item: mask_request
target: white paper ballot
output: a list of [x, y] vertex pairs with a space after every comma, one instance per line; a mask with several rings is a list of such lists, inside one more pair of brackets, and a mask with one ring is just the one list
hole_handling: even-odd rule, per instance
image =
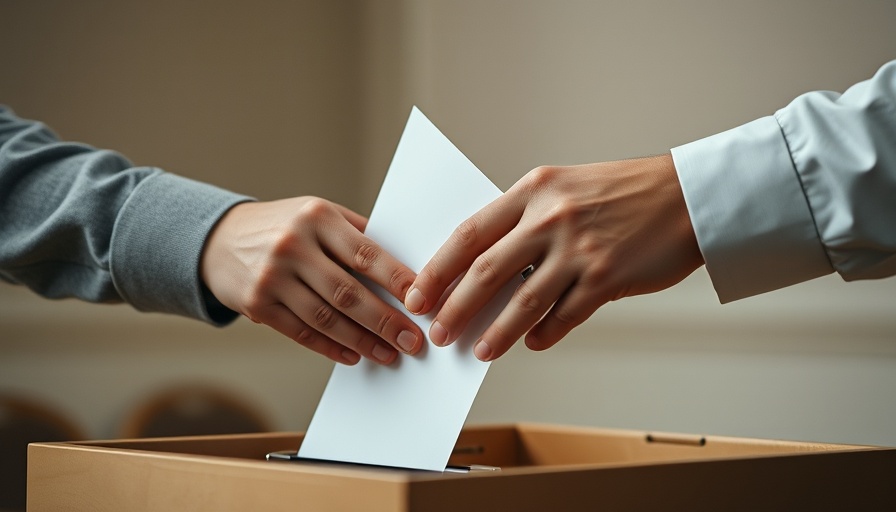
[[[443, 471], [489, 366], [473, 357], [472, 345], [507, 303], [518, 282], [511, 282], [470, 324], [458, 340], [448, 347], [436, 347], [427, 338], [424, 348], [415, 356], [400, 355], [390, 366], [385, 367], [363, 359], [355, 366], [336, 365], [298, 453], [299, 457], [386, 466]], [[415, 107], [412, 111], [368, 223], [365, 233], [415, 272], [419, 272], [458, 225], [502, 193]], [[404, 313], [403, 305], [378, 286], [365, 281], [379, 296]], [[424, 316], [412, 317], [426, 335], [434, 316], [433, 312]]]

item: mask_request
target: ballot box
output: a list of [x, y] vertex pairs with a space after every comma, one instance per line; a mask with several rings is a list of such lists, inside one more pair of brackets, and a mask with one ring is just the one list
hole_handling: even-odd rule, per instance
[[296, 451], [303, 438], [301, 432], [31, 444], [28, 453], [28, 511], [242, 511], [440, 511], [463, 512], [494, 510], [570, 511], [869, 510], [896, 510], [896, 449], [890, 448], [615, 430], [534, 424], [471, 426], [462, 431], [451, 460], [452, 466], [473, 466], [474, 471], [443, 473], [332, 463], [265, 460], [269, 452]]

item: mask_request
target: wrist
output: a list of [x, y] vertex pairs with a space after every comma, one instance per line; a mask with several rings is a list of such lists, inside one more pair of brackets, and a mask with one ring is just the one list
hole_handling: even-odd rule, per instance
[[[227, 261], [227, 256], [232, 253], [232, 249], [229, 245], [232, 240], [236, 239], [233, 226], [237, 224], [242, 211], [253, 202], [245, 202], [234, 205], [225, 211], [211, 229], [206, 239], [200, 254], [199, 265], [199, 273], [200, 283], [207, 292], [205, 296], [207, 306], [214, 307], [218, 305], [226, 305], [225, 295], [223, 287], [226, 277], [227, 270], [230, 266]], [[214, 299], [215, 304], [209, 304], [209, 298]]]
[[661, 168], [668, 186], [668, 201], [670, 212], [675, 220], [675, 226], [681, 240], [683, 253], [687, 261], [696, 269], [705, 264], [704, 260], [690, 215], [674, 160], [670, 152], [659, 157]]

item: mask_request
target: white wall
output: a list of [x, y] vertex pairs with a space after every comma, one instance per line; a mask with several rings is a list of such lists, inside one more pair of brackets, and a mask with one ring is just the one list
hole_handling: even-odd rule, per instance
[[[187, 8], [178, 3], [82, 3], [66, 11], [67, 2], [2, 4], [0, 17], [45, 14], [0, 33], [0, 100], [49, 121], [67, 136], [120, 149], [142, 163], [151, 163], [265, 198], [306, 193], [326, 195], [368, 213], [411, 105], [416, 104], [502, 189], [537, 165], [583, 163], [655, 153], [773, 112], [801, 92], [816, 89], [842, 90], [896, 56], [896, 3], [858, 1], [721, 2], [705, 1], [554, 2], [393, 0], [381, 2], [218, 2]], [[896, 445], [896, 314], [896, 280], [845, 284], [834, 276], [720, 307], [705, 272], [701, 271], [670, 291], [609, 304], [551, 351], [536, 354], [519, 347], [493, 365], [471, 414], [470, 422], [540, 421], [688, 432]], [[121, 417], [146, 393], [166, 382], [194, 379], [219, 382], [264, 405], [282, 429], [305, 429], [331, 366], [265, 328], [242, 320], [222, 331], [183, 319], [135, 313], [126, 307], [45, 301], [15, 287], [0, 286], [0, 389], [35, 395], [66, 410], [96, 437], [114, 436]], [[223, 107], [231, 107], [245, 123], [234, 126]], [[86, 12], [76, 32], [67, 21]], [[73, 63], [90, 62], [89, 73]]]

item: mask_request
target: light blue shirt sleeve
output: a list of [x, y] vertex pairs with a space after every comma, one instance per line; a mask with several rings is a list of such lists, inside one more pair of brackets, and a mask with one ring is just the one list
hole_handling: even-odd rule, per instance
[[896, 60], [884, 65], [873, 78], [850, 87], [845, 93], [815, 92], [802, 95], [774, 115], [671, 150], [699, 245], [715, 288], [722, 303], [785, 287], [836, 271], [846, 281], [896, 275]]

